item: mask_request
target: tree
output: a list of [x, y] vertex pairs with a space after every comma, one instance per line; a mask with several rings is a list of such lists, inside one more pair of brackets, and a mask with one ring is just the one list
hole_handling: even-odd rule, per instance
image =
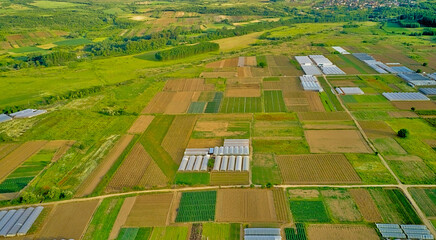
[[417, 73], [421, 73], [423, 71], [421, 69], [417, 69], [416, 72]]
[[423, 66], [427, 66], [428, 64], [429, 63], [425, 62], [421, 65]]
[[261, 62], [258, 63], [258, 66], [262, 68], [265, 68], [267, 66], [266, 62], [261, 61]]
[[409, 135], [409, 131], [406, 129], [400, 129], [397, 134], [400, 138], [405, 138]]
[[415, 111], [415, 107], [411, 107], [411, 110], [414, 111]]

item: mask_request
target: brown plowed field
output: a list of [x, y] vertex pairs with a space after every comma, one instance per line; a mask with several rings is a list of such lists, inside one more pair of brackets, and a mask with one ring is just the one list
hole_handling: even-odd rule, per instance
[[392, 112], [388, 112], [389, 116], [395, 118], [416, 118], [420, 117], [415, 113], [410, 111], [394, 111]]
[[12, 171], [19, 166], [25, 161], [31, 157], [35, 154], [46, 144], [47, 144], [47, 141], [30, 141], [23, 144], [6, 156], [0, 161], [0, 180], [7, 176]]
[[107, 192], [119, 191], [126, 187], [130, 187], [131, 188], [139, 185], [140, 181], [144, 175], [145, 172], [152, 159], [140, 143], [136, 143], [132, 150], [123, 162], [114, 175], [108, 185], [106, 189]]
[[19, 144], [11, 143], [7, 144], [4, 144], [0, 145], [0, 159], [1, 159], [6, 156], [20, 146]]
[[332, 86], [337, 87], [355, 87], [356, 85], [353, 81], [349, 80], [330, 80], [330, 84], [331, 82]]
[[360, 183], [362, 182], [352, 166], [348, 161], [343, 154], [307, 154], [305, 155], [282, 155], [276, 156], [276, 160], [279, 166], [285, 184], [320, 184], [353, 183]]
[[245, 57], [245, 66], [257, 66], [257, 61], [255, 56], [251, 56], [249, 57]]
[[412, 106], [413, 107], [417, 110], [436, 110], [436, 103], [435, 103], [431, 101], [392, 101], [391, 103], [396, 107], [401, 110], [411, 110]]
[[206, 68], [223, 68], [224, 66], [225, 60], [221, 60], [219, 61], [213, 62], [206, 64]]
[[70, 203], [56, 205], [49, 216], [47, 222], [42, 229], [37, 239], [81, 239], [82, 236], [93, 214], [99, 203], [99, 200], [92, 200], [90, 201], [82, 201]]
[[298, 118], [299, 116], [300, 121], [337, 121], [352, 120], [350, 116], [345, 112], [304, 112], [302, 113], [298, 113]]
[[252, 67], [251, 66], [251, 71], [253, 76], [256, 77], [266, 77], [271, 76], [271, 74], [269, 70], [269, 68]]
[[371, 149], [357, 130], [305, 130], [305, 136], [310, 148], [311, 153], [372, 153]]
[[186, 112], [190, 105], [192, 100], [194, 97], [195, 92], [176, 92], [174, 96], [170, 102], [168, 103], [167, 107], [164, 112], [166, 114], [173, 114], [186, 113]]
[[191, 79], [174, 79], [168, 80], [164, 87], [163, 91], [183, 91], [187, 92], [192, 91], [213, 91], [214, 89], [214, 85], [212, 84], [205, 84], [205, 83], [204, 79], [200, 78], [195, 78]]
[[168, 179], [159, 167], [154, 161], [150, 161], [150, 163], [147, 168], [142, 178], [139, 182], [139, 186], [148, 188], [155, 187], [163, 186], [167, 185], [168, 181]]
[[76, 192], [76, 196], [81, 196], [79, 197], [85, 196], [91, 194], [112, 166], [124, 151], [129, 144], [133, 140], [133, 135], [123, 135], [118, 141], [115, 145], [109, 152], [102, 161], [97, 167], [87, 178], [82, 184]]
[[237, 72], [204, 72], [200, 74], [200, 77], [209, 78], [232, 78], [237, 77]]
[[133, 124], [128, 131], [128, 133], [135, 134], [140, 134], [144, 132], [148, 127], [154, 118], [154, 116], [150, 115], [141, 115]]
[[273, 188], [272, 190], [274, 202], [275, 211], [276, 211], [277, 220], [281, 222], [288, 222], [291, 220], [290, 218], [289, 203], [286, 197], [284, 190], [281, 188]]
[[370, 227], [363, 225], [355, 225], [323, 224], [313, 224], [308, 226], [307, 231], [308, 239], [313, 240], [327, 240], [331, 239], [340, 240], [351, 240], [349, 239], [358, 240], [379, 240], [380, 238], [374, 229]]
[[164, 113], [167, 108], [169, 104], [172, 100], [176, 93], [174, 92], [158, 92], [148, 104], [142, 112], [142, 114], [153, 113]]
[[227, 85], [225, 95], [227, 97], [261, 97], [260, 84], [237, 84], [233, 85]]
[[212, 172], [210, 176], [210, 184], [213, 185], [245, 185], [249, 184], [249, 172]]
[[237, 67], [239, 58], [237, 57], [233, 58], [224, 60], [225, 62], [223, 67]]
[[390, 126], [383, 121], [359, 121], [359, 124], [362, 128], [367, 136], [367, 137], [372, 138], [390, 137], [394, 137], [396, 135], [395, 133]]
[[322, 103], [318, 93], [316, 92], [305, 92], [307, 98], [309, 103], [309, 107], [311, 111], [316, 112], [325, 112], [325, 109]]
[[305, 130], [304, 134], [309, 145], [311, 153], [372, 153], [371, 149], [357, 130]]
[[251, 72], [251, 68], [249, 67], [238, 67], [237, 71], [238, 73], [238, 77], [240, 78], [244, 78], [249, 77], [247, 78], [253, 77]]
[[193, 115], [184, 115], [180, 116], [176, 116], [166, 135], [161, 144], [164, 149], [169, 153], [175, 163], [180, 164], [182, 158], [186, 147], [190, 138], [191, 133], [195, 125], [197, 120], [197, 116]]
[[371, 222], [381, 222], [382, 218], [375, 203], [374, 202], [369, 192], [365, 189], [350, 189], [349, 191], [353, 199], [357, 205], [359, 209], [360, 212], [366, 221]]
[[152, 194], [144, 195], [136, 197], [136, 200], [128, 216], [126, 221], [125, 226], [132, 227], [144, 227], [161, 226], [165, 226], [167, 221], [167, 217], [170, 209], [174, 193], [165, 193], [163, 194]]
[[247, 189], [220, 189], [217, 194], [216, 213], [216, 221], [221, 222], [276, 222], [277, 220], [276, 212], [274, 208], [274, 204], [273, 195], [271, 190]]
[[121, 207], [113, 226], [110, 234], [109, 239], [116, 239], [122, 226], [124, 225], [131, 210], [136, 200], [136, 196], [134, 197], [129, 197], [125, 199], [122, 206]]
[[187, 148], [209, 148], [217, 146], [222, 146], [223, 144], [223, 140], [221, 139], [190, 139], [188, 144]]
[[260, 77], [247, 77], [243, 78], [231, 78], [227, 79], [226, 84], [232, 85], [233, 84], [260, 84], [262, 82], [262, 78]]

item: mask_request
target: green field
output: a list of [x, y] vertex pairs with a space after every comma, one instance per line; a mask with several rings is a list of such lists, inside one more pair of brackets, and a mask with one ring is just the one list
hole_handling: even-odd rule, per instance
[[221, 240], [225, 239], [234, 240], [239, 240], [240, 238], [240, 224], [233, 223], [229, 224], [223, 223], [204, 223], [203, 226], [203, 230], [202, 235], [208, 239], [211, 240]]
[[296, 223], [296, 228], [286, 228], [284, 229], [286, 240], [305, 240], [307, 239], [306, 234], [306, 232], [304, 224], [300, 223]]
[[233, 97], [227, 98], [227, 97], [223, 100], [220, 112], [223, 113], [247, 113], [262, 112], [262, 109], [261, 98], [249, 97]]
[[265, 112], [286, 112], [286, 107], [283, 100], [282, 91], [264, 91], [265, 107]]
[[[97, 209], [94, 215], [92, 220], [88, 226], [87, 230], [85, 234], [84, 239], [108, 239], [114, 223], [117, 217], [124, 200], [124, 198], [105, 198], [101, 203]], [[119, 236], [130, 235], [125, 232], [130, 232], [131, 230], [122, 229]], [[121, 239], [126, 239], [125, 237], [121, 237]], [[135, 239], [134, 238], [126, 238], [129, 239]]]
[[205, 109], [206, 103], [207, 102], [192, 102], [189, 108], [187, 113], [203, 113]]
[[325, 207], [322, 201], [290, 201], [290, 208], [295, 221], [300, 222], [330, 222], [330, 219], [327, 212]]
[[176, 184], [185, 185], [205, 185], [209, 184], [210, 180], [210, 174], [208, 173], [201, 173], [203, 172], [197, 173], [184, 173], [178, 172], [175, 177], [174, 183], [175, 182]]
[[213, 221], [215, 217], [215, 213], [216, 197], [217, 191], [205, 191], [203, 192], [183, 192], [182, 195], [176, 219], [175, 222], [188, 222], [209, 221]]
[[421, 209], [427, 217], [436, 217], [436, 189], [428, 188], [412, 188], [411, 187], [410, 192], [417, 203]]
[[220, 108], [221, 102], [223, 97], [223, 93], [221, 92], [216, 92], [214, 97], [212, 101], [207, 103], [204, 113], [218, 113]]
[[188, 234], [188, 227], [183, 227], [169, 226], [167, 227], [157, 227], [153, 228], [153, 230], [151, 236], [149, 240], [184, 240], [187, 238]]
[[151, 228], [121, 228], [120, 232], [117, 238], [117, 240], [138, 240], [149, 239], [149, 238], [152, 233], [153, 229]]
[[253, 149], [254, 153], [264, 153], [285, 154], [304, 154], [309, 153], [309, 148], [305, 140], [282, 140], [256, 139], [252, 141]]
[[364, 183], [373, 184], [379, 184], [390, 183], [394, 184], [396, 182], [394, 178], [390, 173], [387, 168], [383, 165], [381, 161], [377, 156], [370, 154], [346, 154], [347, 159], [348, 159]]
[[274, 156], [269, 154], [257, 154], [253, 156], [252, 170], [251, 168], [252, 174], [252, 180], [254, 184], [258, 184], [265, 185], [268, 183], [276, 184], [280, 184], [282, 182], [279, 168], [277, 164], [274, 159]]

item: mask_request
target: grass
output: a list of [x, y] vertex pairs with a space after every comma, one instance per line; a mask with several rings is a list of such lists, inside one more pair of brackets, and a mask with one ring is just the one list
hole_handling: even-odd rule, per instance
[[421, 209], [427, 217], [436, 217], [436, 189], [424, 188], [412, 188], [411, 187], [410, 192], [417, 203]]
[[286, 121], [288, 120], [280, 121], [255, 121], [253, 132], [253, 136], [258, 137], [303, 137], [304, 133], [303, 129], [298, 121]]
[[330, 218], [329, 218], [325, 207], [322, 201], [290, 201], [290, 208], [295, 221], [300, 222], [330, 222]]
[[259, 139], [253, 139], [252, 144], [254, 153], [263, 153], [286, 154], [303, 154], [310, 153], [309, 148], [305, 140], [279, 140]]
[[30, 47], [26, 47], [16, 48], [8, 50], [9, 52], [18, 53], [22, 53], [39, 52], [44, 52], [46, 51], [42, 49], [37, 47], [33, 47], [29, 46]]
[[340, 58], [353, 67], [361, 73], [363, 74], [374, 73], [376, 72], [371, 68], [350, 54], [348, 55], [343, 55], [341, 54], [337, 56], [341, 57]]
[[79, 4], [67, 2], [63, 2], [45, 1], [36, 1], [32, 3], [29, 4], [41, 8], [51, 9], [62, 8], [69, 8], [79, 6], [81, 5]]
[[263, 32], [254, 32], [256, 33], [252, 33], [240, 36], [227, 38], [222, 39], [213, 41], [214, 42], [219, 44], [220, 46], [220, 51], [232, 51], [249, 47], [252, 44], [256, 42], [258, 38], [262, 33]]
[[203, 230], [202, 235], [209, 240], [221, 240], [225, 239], [234, 240], [239, 240], [240, 238], [240, 224], [233, 223], [229, 224], [225, 223], [204, 223], [203, 226]]
[[403, 218], [404, 222], [408, 223], [409, 224], [420, 224], [422, 223], [419, 217], [414, 210], [412, 206], [408, 200], [399, 189], [385, 189], [385, 191], [388, 195], [391, 200], [395, 203], [395, 207], [396, 209], [400, 214]]
[[319, 95], [322, 103], [326, 111], [327, 112], [331, 112], [335, 111], [335, 110], [334, 106], [325, 92], [320, 92]]
[[184, 240], [187, 238], [188, 234], [188, 227], [187, 227], [167, 226], [169, 227], [157, 227], [153, 228], [153, 230], [151, 236], [149, 240]]
[[90, 43], [92, 43], [92, 41], [88, 39], [84, 38], [80, 38], [76, 39], [71, 39], [55, 42], [53, 43], [59, 46], [73, 46], [82, 45]]
[[383, 165], [378, 157], [374, 155], [370, 154], [345, 154], [347, 158], [360, 177], [364, 183], [371, 184], [392, 184], [396, 183], [395, 179], [390, 173], [387, 168]]
[[286, 112], [286, 107], [283, 99], [282, 92], [283, 91], [264, 91], [265, 108], [265, 112]]
[[122, 228], [119, 233], [117, 240], [125, 240], [136, 239], [136, 237], [138, 233], [139, 229], [137, 228]]
[[436, 178], [436, 175], [424, 162], [420, 161], [388, 161], [388, 163], [392, 169], [401, 181], [402, 183], [409, 184], [433, 184]]
[[262, 112], [262, 109], [261, 98], [251, 97], [231, 97], [227, 98], [226, 96], [223, 101], [220, 112], [223, 113], [247, 113]]
[[184, 173], [178, 172], [175, 177], [174, 183], [175, 182], [176, 184], [185, 185], [191, 185], [189, 186], [196, 185], [205, 185], [209, 184], [210, 180], [210, 175], [211, 174], [202, 172], [198, 173], [190, 173], [188, 172]]
[[279, 168], [277, 164], [274, 159], [274, 156], [266, 154], [262, 155], [257, 154], [253, 156], [252, 169], [251, 168], [252, 177], [252, 183], [257, 184], [266, 185], [267, 183], [278, 184], [282, 182]]
[[263, 78], [263, 81], [280, 81], [280, 78], [278, 77], [267, 77]]
[[173, 179], [175, 175], [178, 168], [177, 164], [173, 161], [171, 157], [163, 148], [161, 144], [166, 134], [174, 119], [174, 116], [166, 115], [159, 115], [154, 118], [152, 122], [142, 136], [141, 135], [140, 141], [144, 147], [147, 152], [153, 159], [158, 165], [163, 172], [169, 179]]
[[333, 105], [335, 110], [338, 111], [342, 111], [344, 110], [342, 106], [336, 96], [332, 91], [332, 90], [326, 81], [323, 77], [318, 77], [318, 79], [326, 94], [328, 98], [330, 103]]
[[373, 142], [378, 151], [384, 155], [404, 155], [408, 153], [392, 138], [376, 138], [378, 139], [374, 139]]
[[187, 112], [188, 113], [203, 113], [204, 110], [206, 105], [206, 102], [192, 102]]
[[[94, 214], [92, 220], [88, 226], [87, 230], [85, 234], [84, 239], [102, 239], [100, 240], [108, 239], [114, 223], [117, 217], [124, 200], [124, 198], [105, 198], [101, 203]], [[120, 236], [123, 234], [119, 234]]]
[[386, 111], [372, 110], [365, 110], [363, 111], [356, 111], [352, 112], [352, 113], [357, 120], [387, 120], [392, 119]]
[[177, 222], [188, 222], [209, 221], [213, 221], [215, 217], [215, 213], [216, 199], [217, 191], [204, 191], [202, 192], [183, 192], [182, 195], [179, 206], [177, 216], [175, 220]]

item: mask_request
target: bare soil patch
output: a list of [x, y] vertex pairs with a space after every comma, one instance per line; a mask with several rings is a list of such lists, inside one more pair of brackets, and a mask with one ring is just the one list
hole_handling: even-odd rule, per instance
[[260, 84], [262, 82], [262, 78], [260, 77], [247, 77], [243, 78], [231, 78], [227, 79], [226, 83], [230, 85], [235, 84]]
[[249, 57], [245, 57], [245, 65], [248, 66], [257, 66], [257, 61], [255, 56], [251, 56]]
[[265, 81], [262, 83], [263, 89], [264, 90], [280, 90], [282, 89], [280, 81]]
[[350, 153], [352, 152], [357, 153], [371, 153], [372, 151], [363, 138], [357, 130], [305, 130], [305, 136], [310, 148], [311, 153], [331, 153], [335, 152]]
[[371, 222], [381, 222], [382, 218], [379, 211], [370, 194], [366, 189], [350, 189], [349, 191], [353, 199], [357, 205], [359, 209], [360, 212], [366, 221]]
[[311, 111], [316, 112], [325, 112], [325, 109], [322, 103], [318, 93], [316, 92], [305, 92], [308, 100], [309, 106]]
[[276, 156], [276, 160], [279, 166], [285, 184], [325, 184], [330, 183], [334, 184], [339, 183], [361, 183], [361, 179], [357, 174], [352, 166], [343, 154], [306, 154], [304, 155], [284, 155]]
[[330, 84], [331, 82], [332, 86], [337, 87], [354, 87], [357, 85], [351, 80], [330, 80]]
[[200, 74], [200, 77], [209, 78], [233, 78], [237, 77], [237, 72], [204, 72]]
[[90, 221], [93, 214], [99, 203], [99, 200], [92, 200], [90, 201], [82, 201], [70, 203], [56, 205], [48, 218], [48, 220], [39, 234], [38, 239], [81, 239], [82, 236], [87, 226]]
[[91, 194], [115, 162], [120, 156], [124, 151], [125, 149], [133, 139], [133, 135], [128, 134], [121, 137], [115, 145], [109, 152], [102, 161], [97, 167], [87, 178], [81, 185], [77, 191], [75, 195], [80, 197], [85, 196]]
[[261, 97], [260, 84], [230, 84], [232, 85], [227, 85], [225, 95], [227, 97]]
[[237, 71], [238, 73], [238, 77], [240, 78], [253, 77], [251, 72], [251, 68], [249, 67], [238, 67]]
[[221, 139], [190, 139], [187, 147], [190, 148], [208, 148], [218, 146], [222, 146], [223, 144], [223, 140]]
[[315, 240], [327, 240], [331, 239], [340, 240], [347, 240], [351, 239], [356, 240], [376, 240], [380, 239], [375, 230], [374, 229], [364, 225], [344, 225], [334, 224], [336, 225], [328, 224], [314, 224], [309, 226], [307, 230], [308, 232], [308, 239]]
[[324, 197], [324, 200], [334, 219], [335, 219], [341, 222], [351, 222], [362, 221], [362, 217], [356, 205], [353, 200], [349, 194], [346, 190], [322, 190], [321, 192]]
[[138, 117], [138, 118], [133, 124], [128, 131], [128, 133], [133, 134], [140, 134], [144, 132], [148, 127], [154, 118], [154, 116], [150, 115], [142, 115]]
[[134, 197], [129, 197], [125, 199], [122, 206], [121, 207], [113, 226], [110, 234], [109, 239], [116, 239], [122, 226], [124, 225], [131, 210], [136, 200], [136, 196]]
[[216, 221], [221, 222], [277, 222], [277, 217], [275, 212], [273, 195], [271, 190], [247, 189], [220, 189], [217, 194], [216, 217]]
[[205, 84], [205, 83], [204, 79], [200, 78], [193, 78], [191, 79], [171, 79], [167, 81], [163, 90], [166, 91], [210, 91], [214, 90], [214, 85], [212, 84]]
[[391, 102], [394, 106], [401, 110], [409, 110], [413, 107], [417, 110], [436, 110], [436, 103], [431, 101], [395, 101]]
[[308, 199], [315, 198], [319, 198], [320, 193], [318, 190], [314, 189], [289, 189], [288, 192], [290, 198], [299, 198]]
[[158, 92], [153, 98], [145, 108], [142, 112], [142, 114], [153, 113], [164, 113], [170, 103], [176, 94], [175, 92]]
[[163, 194], [152, 194], [144, 195], [136, 197], [136, 200], [128, 216], [126, 221], [125, 226], [132, 227], [143, 227], [162, 226], [166, 226], [167, 219], [174, 193], [165, 193]]
[[415, 113], [410, 111], [390, 111], [392, 112], [388, 112], [389, 116], [395, 118], [416, 118], [420, 117]]
[[194, 92], [177, 92], [168, 104], [168, 105], [164, 112], [166, 114], [176, 114], [185, 113], [189, 107], [191, 103], [194, 96]]
[[206, 64], [206, 68], [223, 68], [224, 66], [225, 60], [221, 60], [219, 61], [213, 62]]
[[120, 191], [124, 188], [132, 188], [139, 185], [140, 181], [144, 175], [147, 168], [151, 161], [153, 160], [140, 143], [136, 143], [132, 150], [126, 158], [118, 169], [106, 188], [108, 192]]
[[1, 159], [6, 156], [20, 146], [19, 144], [11, 143], [7, 143], [9, 144], [4, 144], [0, 145], [0, 159]]
[[345, 112], [301, 112], [303, 113], [298, 113], [298, 118], [299, 116], [300, 121], [341, 121], [352, 120], [350, 116]]

